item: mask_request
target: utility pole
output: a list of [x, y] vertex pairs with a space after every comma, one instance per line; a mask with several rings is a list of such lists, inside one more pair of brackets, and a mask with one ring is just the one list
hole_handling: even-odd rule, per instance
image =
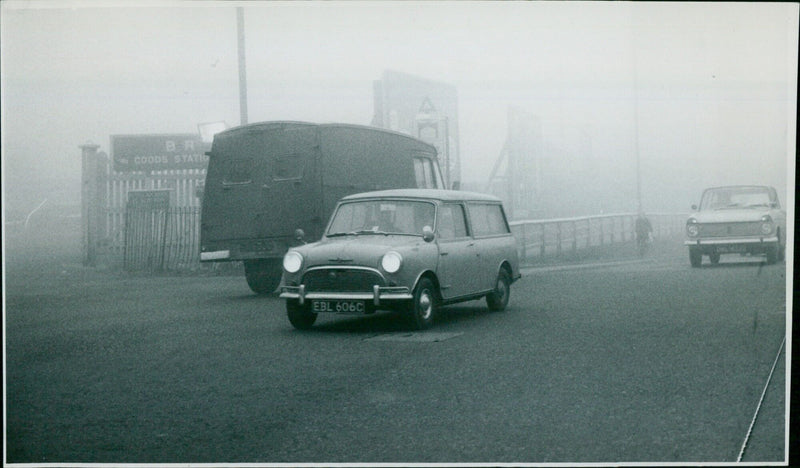
[[636, 162], [636, 176], [637, 198], [637, 212], [643, 211], [642, 198], [641, 173], [641, 166], [639, 146], [639, 87], [638, 80], [639, 80], [636, 38], [636, 26], [633, 9], [631, 11], [631, 31], [632, 41], [631, 39], [634, 77], [634, 146]]
[[239, 81], [240, 109], [240, 125], [248, 124], [247, 97], [246, 68], [245, 49], [244, 22], [243, 7], [237, 7], [237, 25], [238, 47], [238, 59]]

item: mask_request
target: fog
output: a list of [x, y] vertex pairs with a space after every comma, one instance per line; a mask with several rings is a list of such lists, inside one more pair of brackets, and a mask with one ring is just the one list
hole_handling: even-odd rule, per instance
[[196, 132], [198, 123], [218, 121], [239, 125], [239, 100], [235, 5], [244, 6], [249, 121], [292, 120], [369, 124], [373, 116], [372, 84], [387, 69], [455, 85], [458, 95], [462, 181], [482, 187], [506, 139], [508, 106], [515, 106], [535, 116], [543, 126], [545, 149], [568, 145], [570, 132], [578, 129], [588, 136], [590, 150], [563, 162], [545, 152], [543, 156], [561, 179], [580, 172], [592, 176], [585, 193], [564, 194], [586, 213], [636, 210], [636, 159], [640, 157], [643, 205], [649, 211], [686, 212], [705, 186], [757, 182], [775, 186], [788, 206], [794, 182], [798, 5], [752, 3], [716, 4], [701, 3], [549, 2], [400, 2], [219, 3], [211, 2], [4, 2], [2, 8], [2, 164], [5, 222], [19, 222], [43, 202], [79, 214], [80, 192], [80, 144], [92, 141], [108, 152], [110, 135]]

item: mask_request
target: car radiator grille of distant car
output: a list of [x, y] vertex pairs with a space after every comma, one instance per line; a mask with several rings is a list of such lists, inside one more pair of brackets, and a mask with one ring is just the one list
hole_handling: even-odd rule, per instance
[[702, 224], [700, 227], [700, 236], [705, 237], [719, 237], [742, 236], [756, 236], [761, 234], [760, 228], [761, 224], [760, 222], [743, 222], [741, 223], [728, 223]]
[[320, 269], [307, 272], [304, 276], [302, 282], [308, 292], [373, 292], [373, 285], [385, 286], [385, 282], [379, 274], [371, 271], [354, 269], [334, 268], [329, 269]]

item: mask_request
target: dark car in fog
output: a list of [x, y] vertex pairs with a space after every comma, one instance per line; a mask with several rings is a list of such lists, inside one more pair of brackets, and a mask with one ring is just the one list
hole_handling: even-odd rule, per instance
[[508, 303], [511, 284], [520, 277], [516, 243], [510, 230], [500, 199], [486, 194], [446, 190], [405, 189], [371, 192], [344, 197], [337, 206], [320, 241], [290, 249], [284, 257], [284, 275], [280, 298], [286, 299], [287, 318], [298, 330], [311, 327], [320, 313], [369, 315], [379, 309], [399, 311], [406, 315], [413, 329], [424, 329], [432, 326], [438, 306], [485, 297], [489, 310], [503, 310]]

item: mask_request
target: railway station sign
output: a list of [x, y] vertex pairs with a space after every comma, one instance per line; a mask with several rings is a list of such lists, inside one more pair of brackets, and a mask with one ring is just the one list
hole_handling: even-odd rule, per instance
[[206, 169], [208, 162], [208, 157], [205, 153], [206, 145], [202, 142], [200, 134], [190, 134], [128, 135], [111, 135], [111, 150], [114, 170], [118, 172], [153, 171], [194, 169]]

